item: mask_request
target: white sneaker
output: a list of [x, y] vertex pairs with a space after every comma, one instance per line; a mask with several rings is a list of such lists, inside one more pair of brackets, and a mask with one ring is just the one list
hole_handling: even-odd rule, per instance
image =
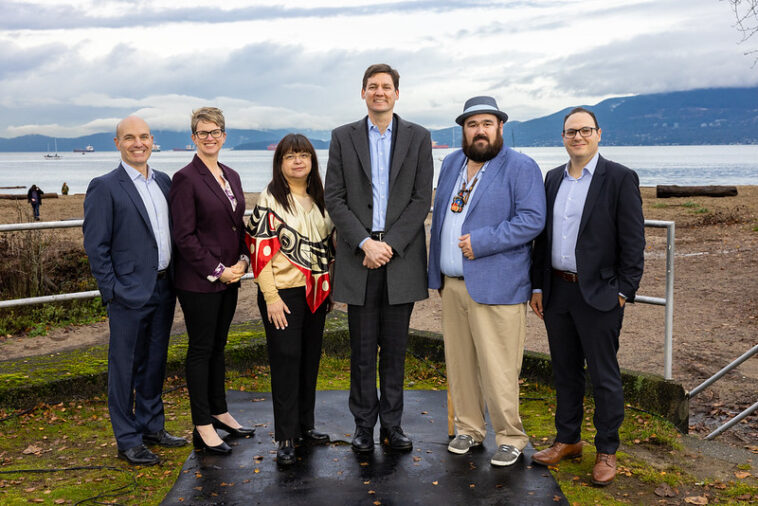
[[472, 436], [464, 434], [460, 434], [455, 437], [448, 445], [448, 451], [457, 454], [464, 454], [468, 452], [472, 447], [480, 446], [481, 442], [475, 441]]
[[491, 459], [491, 464], [495, 466], [510, 466], [516, 462], [521, 454], [520, 450], [510, 445], [503, 444], [499, 446], [497, 451], [493, 455]]

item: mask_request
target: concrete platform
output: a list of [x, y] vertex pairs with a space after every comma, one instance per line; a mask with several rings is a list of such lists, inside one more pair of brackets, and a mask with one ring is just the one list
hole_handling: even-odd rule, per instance
[[[228, 439], [234, 450], [230, 456], [214, 456], [194, 451], [185, 463], [176, 483], [162, 504], [225, 505], [277, 504], [282, 505], [412, 505], [515, 504], [523, 505], [568, 504], [560, 489], [546, 468], [530, 463], [534, 450], [530, 445], [516, 464], [506, 468], [492, 467], [489, 460], [496, 447], [493, 436], [489, 433], [482, 447], [466, 455], [458, 456], [448, 452], [446, 391], [406, 391], [403, 427], [414, 443], [413, 451], [397, 454], [378, 445], [372, 455], [356, 455], [350, 447], [354, 423], [348, 408], [348, 391], [317, 391], [316, 429], [330, 434], [333, 443], [323, 446], [304, 446], [297, 449], [298, 462], [289, 468], [278, 468], [275, 459], [276, 446], [273, 440], [273, 413], [270, 394], [229, 391], [227, 395], [230, 410], [241, 423], [259, 425], [253, 439]], [[378, 442], [378, 426], [374, 437]]]

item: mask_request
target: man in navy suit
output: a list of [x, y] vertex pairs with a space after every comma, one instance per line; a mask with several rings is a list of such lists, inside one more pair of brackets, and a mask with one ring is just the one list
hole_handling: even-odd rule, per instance
[[599, 156], [598, 147], [602, 134], [594, 113], [583, 108], [575, 108], [565, 117], [562, 136], [570, 161], [546, 173], [545, 183], [548, 211], [546, 228], [535, 243], [532, 276], [533, 293], [530, 304], [535, 313], [545, 321], [551, 353], [557, 398], [555, 422], [557, 434], [552, 446], [535, 454], [533, 460], [542, 465], [554, 465], [564, 458], [580, 457], [582, 452], [581, 431], [585, 385], [584, 363], [586, 359], [595, 398], [596, 460], [592, 474], [593, 483], [604, 487], [616, 476], [616, 451], [619, 445], [618, 430], [624, 418], [623, 392], [617, 354], [625, 302], [633, 301], [643, 272], [645, 237], [638, 176], [633, 170]]
[[532, 240], [543, 230], [545, 219], [545, 200], [541, 171], [532, 159], [503, 145], [502, 130], [508, 115], [498, 109], [495, 98], [479, 95], [466, 101], [463, 113], [455, 119], [463, 131], [463, 148], [447, 156], [442, 163], [435, 199], [429, 251], [429, 288], [439, 290], [442, 300], [442, 323], [449, 387], [455, 414], [456, 436], [447, 447], [450, 452], [463, 455], [486, 439], [485, 404], [489, 414], [498, 447], [491, 459], [492, 466], [507, 466], [515, 463], [528, 442], [519, 414], [519, 379], [524, 347], [527, 303], [531, 294], [529, 272]]
[[170, 220], [167, 199], [171, 182], [167, 174], [150, 169], [148, 163], [154, 139], [146, 122], [132, 115], [118, 124], [114, 141], [121, 154], [121, 163], [118, 168], [89, 182], [84, 204], [84, 246], [103, 301], [108, 310], [110, 331], [108, 367], [108, 405], [119, 456], [132, 464], [151, 465], [159, 462], [159, 458], [146, 447], [144, 443], [172, 447], [187, 444], [186, 440], [169, 434], [164, 428], [164, 413], [161, 395], [165, 372], [168, 343], [175, 307], [175, 294], [170, 280], [171, 248]]

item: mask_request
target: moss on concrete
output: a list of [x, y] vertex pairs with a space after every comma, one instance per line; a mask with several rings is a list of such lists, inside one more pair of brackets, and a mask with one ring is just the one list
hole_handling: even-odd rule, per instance
[[[42, 402], [57, 402], [74, 397], [98, 395], [104, 393], [107, 387], [107, 346], [103, 345], [12, 361], [0, 362], [0, 406], [11, 408], [23, 408]], [[670, 421], [682, 432], [687, 432], [689, 406], [684, 387], [655, 375], [622, 370], [625, 398], [627, 403], [659, 415]], [[254, 366], [268, 363], [264, 327], [260, 321], [232, 324], [226, 349], [227, 366], [231, 369], [245, 370]], [[323, 349], [326, 354], [346, 358], [350, 353], [350, 343], [346, 313], [336, 311], [327, 316]], [[444, 362], [444, 347], [441, 335], [429, 332], [412, 330], [409, 337], [408, 351], [416, 356], [439, 362]], [[552, 384], [552, 366], [548, 355], [526, 351], [524, 357], [521, 376], [548, 385]], [[166, 372], [170, 376], [184, 376], [184, 362], [187, 346], [187, 334], [171, 336]]]

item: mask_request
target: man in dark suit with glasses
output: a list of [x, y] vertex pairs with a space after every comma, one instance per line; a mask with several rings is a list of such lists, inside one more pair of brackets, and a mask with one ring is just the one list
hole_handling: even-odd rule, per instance
[[592, 474], [592, 482], [600, 486], [608, 485], [616, 475], [616, 451], [619, 445], [619, 429], [624, 417], [623, 391], [617, 353], [625, 303], [633, 301], [643, 272], [645, 237], [638, 176], [633, 170], [599, 156], [598, 148], [602, 132], [593, 112], [583, 108], [574, 108], [564, 119], [562, 136], [570, 161], [548, 172], [545, 181], [548, 215], [545, 229], [535, 243], [532, 273], [533, 293], [530, 304], [537, 316], [544, 319], [550, 347], [557, 397], [555, 424], [558, 433], [552, 446], [535, 454], [532, 460], [543, 465], [554, 465], [564, 458], [582, 457], [581, 432], [585, 386], [585, 359], [593, 387], [596, 458]]

